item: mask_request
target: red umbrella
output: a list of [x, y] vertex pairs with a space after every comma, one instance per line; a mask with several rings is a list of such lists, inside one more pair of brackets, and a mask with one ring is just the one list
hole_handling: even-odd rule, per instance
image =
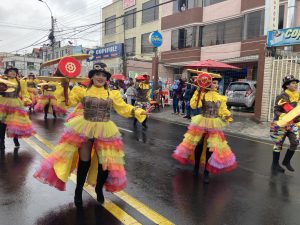
[[184, 66], [184, 67], [193, 68], [206, 68], [223, 69], [239, 69], [241, 68], [237, 67], [221, 62], [213, 60], [207, 59], [209, 60], [205, 60], [189, 64], [185, 65]]
[[110, 77], [113, 79], [118, 80], [125, 81], [125, 78], [123, 74], [114, 74]]

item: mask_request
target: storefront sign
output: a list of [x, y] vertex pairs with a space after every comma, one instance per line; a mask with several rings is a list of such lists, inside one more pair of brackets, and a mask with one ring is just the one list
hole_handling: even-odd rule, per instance
[[133, 6], [137, 3], [136, 2], [135, 0], [123, 0], [123, 8], [124, 10]]
[[106, 47], [94, 49], [88, 51], [87, 54], [91, 55], [90, 56], [87, 60], [88, 61], [100, 60], [114, 58], [119, 57], [123, 55], [123, 44], [116, 44], [114, 45], [113, 45]]
[[153, 32], [149, 35], [149, 41], [152, 45], [152, 46], [156, 47], [160, 47], [161, 46], [163, 42], [163, 38], [161, 33], [157, 31]]
[[300, 44], [300, 27], [295, 27], [293, 28], [281, 29], [268, 32], [267, 41], [267, 47], [285, 46], [292, 45]]
[[278, 29], [279, 11], [279, 0], [266, 0], [265, 13], [265, 35], [266, 35], [268, 31], [276, 30]]

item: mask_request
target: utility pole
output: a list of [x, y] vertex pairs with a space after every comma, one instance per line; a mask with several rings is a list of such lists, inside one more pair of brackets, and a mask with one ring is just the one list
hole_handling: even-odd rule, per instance
[[122, 56], [123, 64], [123, 74], [126, 78], [127, 76], [127, 65], [126, 50], [126, 46], [125, 42], [126, 38], [125, 27], [125, 17], [123, 17], [123, 36], [124, 40], [123, 49], [123, 58]]
[[54, 25], [55, 21], [53, 16], [51, 14], [51, 31], [49, 35], [49, 37], [48, 37], [51, 42], [52, 50], [52, 59], [56, 58], [55, 57], [55, 50], [54, 52], [55, 48], [55, 42], [54, 29]]
[[48, 37], [49, 41], [50, 40], [52, 48], [52, 58], [53, 60], [55, 56], [54, 55], [55, 41], [54, 30], [54, 26], [55, 20], [53, 16], [52, 11], [48, 5], [46, 1], [41, 0], [37, 0], [45, 4], [49, 10], [49, 11], [51, 15], [51, 28], [50, 33]]
[[154, 49], [155, 54], [153, 58], [152, 59], [152, 77], [154, 77], [154, 91], [158, 89], [158, 72], [159, 60], [158, 55], [157, 53], [158, 49], [156, 46]]

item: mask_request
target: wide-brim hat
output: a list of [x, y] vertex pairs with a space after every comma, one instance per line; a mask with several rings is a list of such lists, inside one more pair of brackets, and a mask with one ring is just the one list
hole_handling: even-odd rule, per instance
[[0, 78], [0, 92], [7, 92], [5, 93], [14, 92], [16, 89], [16, 84], [7, 80]]
[[8, 68], [4, 71], [4, 75], [5, 73], [6, 75], [10, 72], [8, 71], [15, 71], [17, 75], [18, 73], [19, 75], [19, 72], [17, 68], [11, 67], [12, 68]]
[[105, 75], [108, 81], [110, 79], [111, 75], [111, 73], [110, 73], [104, 69], [102, 68], [98, 68], [100, 69], [93, 69], [89, 71], [88, 75], [89, 79], [90, 79], [97, 74], [100, 74], [101, 73]]
[[287, 87], [285, 86], [292, 82], [294, 81], [298, 83], [299, 83], [299, 79], [296, 78], [292, 75], [287, 75], [283, 78], [282, 82], [283, 80], [282, 88], [283, 88]]

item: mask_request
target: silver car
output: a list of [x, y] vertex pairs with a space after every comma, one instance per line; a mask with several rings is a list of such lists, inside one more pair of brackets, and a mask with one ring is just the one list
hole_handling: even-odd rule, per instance
[[231, 82], [226, 90], [226, 95], [228, 99], [227, 103], [228, 107], [235, 106], [251, 108], [254, 107], [255, 102], [256, 86], [256, 81], [251, 81], [245, 80], [247, 81], [241, 81]]

